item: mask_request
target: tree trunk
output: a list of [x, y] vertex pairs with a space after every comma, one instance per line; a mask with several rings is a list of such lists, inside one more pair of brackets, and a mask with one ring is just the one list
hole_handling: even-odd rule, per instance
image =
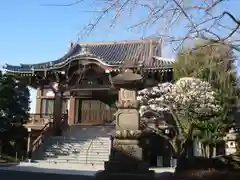
[[203, 156], [206, 157], [207, 157], [206, 146], [204, 143], [203, 148], [203, 153], [204, 151]]
[[194, 147], [194, 142], [191, 140], [190, 139], [186, 146], [187, 150], [186, 148], [187, 154], [186, 156], [189, 158], [192, 158], [194, 155], [194, 149], [193, 145]]
[[61, 136], [62, 132], [62, 126], [61, 128], [62, 122], [62, 92], [58, 91], [60, 92], [56, 92], [55, 94], [54, 105], [54, 112], [53, 116], [55, 128], [55, 135], [57, 136]]
[[216, 157], [217, 152], [216, 147], [217, 146], [213, 146], [213, 157]]
[[206, 156], [208, 159], [211, 155], [210, 147], [208, 143], [206, 146]]
[[188, 136], [185, 141], [180, 143], [181, 144], [179, 149], [178, 147], [178, 149], [179, 153], [178, 151], [177, 164], [178, 167], [179, 165], [181, 169], [181, 165], [183, 165], [186, 158], [188, 154], [190, 148], [188, 147], [192, 146], [193, 142], [192, 144], [193, 140], [192, 139], [192, 135], [194, 127], [191, 123], [189, 130], [188, 131]]
[[216, 154], [216, 150], [214, 145], [208, 144], [202, 144], [202, 148], [203, 156], [206, 158], [211, 158], [215, 156]]
[[209, 158], [215, 157], [216, 155], [216, 146], [214, 144], [210, 144], [209, 147], [210, 155], [209, 153]]
[[203, 143], [201, 143], [201, 156], [204, 156], [205, 158], [205, 148]]
[[178, 148], [178, 152], [176, 153], [177, 155], [177, 167], [181, 167], [184, 163], [185, 159], [187, 158], [188, 152], [188, 147], [189, 147], [191, 143], [190, 142], [192, 141], [186, 140], [182, 145], [182, 146]]
[[188, 161], [188, 158], [191, 159], [191, 156], [187, 157], [188, 153], [188, 148], [191, 144], [189, 140], [186, 140], [184, 144], [183, 144], [181, 149], [180, 150], [177, 155], [177, 166], [175, 170], [175, 172], [180, 172], [185, 170], [186, 166], [188, 166], [188, 164], [186, 164], [186, 161]]
[[202, 148], [203, 156], [207, 158], [209, 157], [209, 148], [208, 144], [202, 144]]

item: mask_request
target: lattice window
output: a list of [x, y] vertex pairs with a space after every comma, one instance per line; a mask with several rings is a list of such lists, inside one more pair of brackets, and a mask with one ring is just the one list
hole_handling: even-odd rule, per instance
[[42, 99], [41, 102], [41, 114], [53, 114], [54, 110], [54, 99]]

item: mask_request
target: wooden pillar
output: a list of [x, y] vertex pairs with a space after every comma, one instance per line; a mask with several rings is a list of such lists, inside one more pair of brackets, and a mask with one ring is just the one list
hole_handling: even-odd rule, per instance
[[76, 97], [75, 101], [75, 105], [74, 114], [74, 119], [75, 123], [82, 123], [82, 120], [81, 122], [79, 118], [82, 118], [80, 117], [79, 116], [79, 112], [78, 114], [79, 108], [79, 101], [80, 103], [79, 98], [77, 99]]
[[36, 114], [33, 121], [36, 120], [36, 121], [40, 120], [41, 116], [40, 118], [41, 110], [41, 97], [42, 91], [41, 93], [41, 88], [37, 88], [36, 98], [36, 102], [35, 113]]
[[74, 123], [75, 109], [75, 98], [76, 97], [72, 96], [71, 95], [70, 100], [69, 115], [69, 120], [68, 121], [69, 125], [75, 124]]
[[36, 114], [40, 114], [41, 110], [41, 89], [39, 88], [37, 88], [36, 99], [36, 107], [35, 112]]
[[62, 113], [65, 114], [67, 113], [67, 100], [66, 99], [62, 99]]
[[62, 123], [62, 103], [63, 105], [62, 100], [62, 93], [61, 91], [57, 91], [55, 94], [54, 105], [54, 109], [53, 118], [56, 132], [56, 136], [60, 136], [62, 133], [62, 125], [61, 127]]

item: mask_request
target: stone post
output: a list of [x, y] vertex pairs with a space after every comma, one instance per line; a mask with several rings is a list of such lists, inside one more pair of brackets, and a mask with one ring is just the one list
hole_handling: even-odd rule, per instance
[[119, 149], [120, 148], [124, 153], [128, 154], [130, 159], [133, 158], [137, 160], [142, 160], [142, 150], [138, 145], [138, 138], [140, 134], [141, 133], [139, 128], [140, 124], [140, 118], [138, 110], [138, 102], [136, 98], [137, 94], [135, 93], [138, 93], [134, 90], [125, 89], [121, 88], [119, 92], [119, 101], [117, 105], [118, 109], [115, 115], [116, 117], [116, 137], [114, 142], [115, 148]]
[[127, 178], [127, 179], [148, 180], [154, 178], [154, 172], [149, 170], [148, 164], [142, 160], [142, 149], [139, 145], [138, 139], [141, 134], [140, 128], [140, 116], [138, 111], [139, 103], [136, 98], [137, 94], [136, 90], [120, 88], [119, 95], [119, 101], [117, 105], [118, 109], [115, 114], [116, 118], [116, 136], [113, 142], [113, 146], [111, 151], [110, 160], [107, 162], [105, 162], [105, 171], [96, 174], [96, 179], [102, 179], [107, 180]]
[[116, 131], [120, 131], [124, 130], [135, 131], [139, 130], [140, 117], [139, 116], [137, 104], [138, 103], [136, 97], [136, 91], [134, 90], [130, 90], [121, 88], [119, 91], [119, 96], [118, 109], [115, 115], [116, 115]]

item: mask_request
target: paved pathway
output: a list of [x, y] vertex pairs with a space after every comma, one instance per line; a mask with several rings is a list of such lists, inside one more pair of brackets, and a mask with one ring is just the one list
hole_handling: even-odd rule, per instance
[[[58, 174], [48, 173], [28, 172], [24, 171], [6, 170], [0, 170], [0, 179], [3, 180], [22, 180], [20, 179], [27, 180], [66, 180], [93, 180], [94, 178], [94, 176], [79, 175], [73, 174]], [[169, 172], [162, 173], [162, 172], [160, 173], [156, 173], [156, 176], [159, 177], [165, 176], [169, 176]]]
[[[71, 180], [76, 180], [74, 179], [83, 180], [92, 180], [96, 172], [103, 169], [103, 167], [87, 167], [83, 168], [83, 166], [79, 165], [71, 167], [70, 167], [68, 163], [68, 166], [64, 166], [64, 164], [59, 164], [62, 166], [59, 166], [56, 164], [44, 164], [46, 166], [38, 167], [39, 164], [36, 164], [22, 163], [18, 165], [2, 166], [0, 166], [0, 179], [7, 180], [17, 180], [21, 179], [28, 180], [46, 180], [43, 178], [48, 178], [46, 179], [52, 178], [52, 180], [66, 180], [64, 179]], [[156, 173], [157, 176], [163, 173], [163, 174], [167, 172], [174, 172], [174, 168], [152, 168]]]
[[4, 170], [0, 170], [0, 179], [3, 180], [40, 180], [77, 180], [90, 180], [94, 177], [92, 176], [77, 175], [63, 174], [58, 174], [42, 173], [26, 172], [20, 171]]

